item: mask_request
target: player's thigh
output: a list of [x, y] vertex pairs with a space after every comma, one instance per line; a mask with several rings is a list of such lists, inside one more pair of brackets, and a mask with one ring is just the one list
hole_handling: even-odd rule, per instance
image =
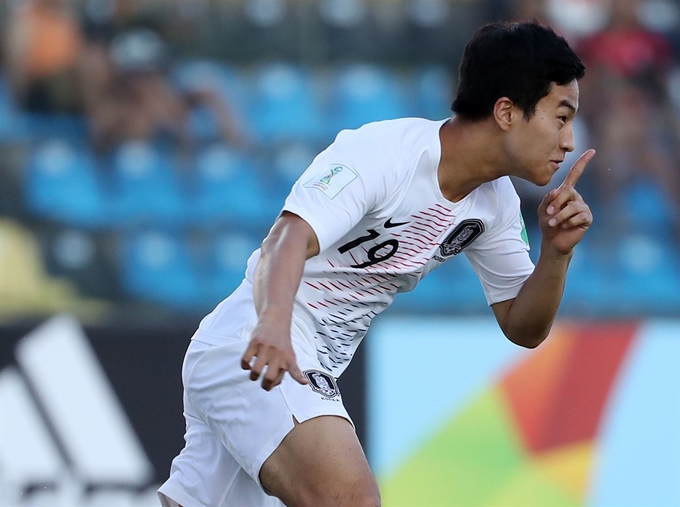
[[378, 488], [353, 427], [346, 418], [334, 416], [323, 416], [310, 419], [296, 425], [270, 457], [264, 463], [260, 472], [260, 481], [267, 490], [281, 499], [288, 507], [350, 507], [376, 507], [380, 505]]

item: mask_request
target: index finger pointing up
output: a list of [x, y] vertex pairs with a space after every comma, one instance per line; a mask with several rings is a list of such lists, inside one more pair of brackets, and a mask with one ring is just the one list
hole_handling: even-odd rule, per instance
[[586, 166], [592, 159], [595, 156], [596, 152], [594, 149], [589, 149], [581, 155], [571, 168], [568, 173], [564, 181], [561, 186], [568, 185], [574, 187], [582, 175], [584, 171]]

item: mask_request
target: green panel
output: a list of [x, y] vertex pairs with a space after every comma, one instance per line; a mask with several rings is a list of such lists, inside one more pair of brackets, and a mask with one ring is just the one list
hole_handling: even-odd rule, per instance
[[407, 460], [393, 475], [380, 482], [384, 507], [464, 507], [484, 506], [515, 472], [524, 465], [525, 457], [499, 390], [494, 389], [486, 392], [477, 398], [462, 412], [457, 415]]

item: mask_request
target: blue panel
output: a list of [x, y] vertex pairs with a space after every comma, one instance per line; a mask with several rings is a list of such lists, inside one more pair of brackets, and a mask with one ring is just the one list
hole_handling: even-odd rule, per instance
[[680, 322], [670, 321], [652, 321], [642, 326], [638, 334], [638, 338], [620, 378], [603, 424], [602, 434], [597, 445], [593, 485], [587, 505], [597, 506], [636, 507], [642, 506], [669, 507], [680, 505]]

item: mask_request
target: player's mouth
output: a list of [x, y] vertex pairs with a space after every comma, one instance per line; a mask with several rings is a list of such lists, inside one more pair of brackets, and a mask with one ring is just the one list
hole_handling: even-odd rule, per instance
[[550, 163], [553, 169], [556, 171], [559, 169], [560, 165], [563, 161], [564, 160], [551, 160]]

